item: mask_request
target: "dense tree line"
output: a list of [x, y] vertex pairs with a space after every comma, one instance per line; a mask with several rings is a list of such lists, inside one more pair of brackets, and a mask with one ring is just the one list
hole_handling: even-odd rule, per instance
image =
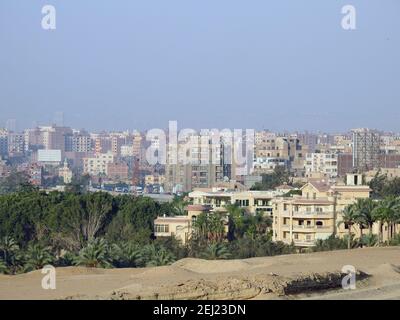
[[[185, 214], [185, 207], [187, 203], [183, 197], [177, 198], [171, 203], [158, 203], [150, 198], [127, 195], [115, 196], [102, 192], [93, 193], [72, 191], [47, 193], [33, 188], [26, 188], [0, 196], [0, 272], [13, 274], [42, 268], [46, 263], [58, 266], [83, 265], [90, 267], [136, 267], [166, 265], [187, 256], [210, 259], [245, 258], [255, 256], [272, 255], [292, 252], [292, 247], [273, 243], [269, 231], [271, 223], [261, 213], [255, 216], [248, 215], [237, 206], [228, 207], [230, 214], [224, 217], [217, 214], [203, 214], [198, 217], [193, 226], [194, 232], [188, 243], [184, 245], [174, 238], [166, 238], [154, 239], [153, 232], [154, 228], [153, 223], [156, 216]], [[226, 238], [226, 228], [230, 229]]]
[[[227, 205], [227, 214], [200, 214], [193, 223], [193, 232], [185, 246], [173, 237], [155, 239], [153, 235], [155, 217], [162, 215], [185, 215], [188, 202], [185, 196], [177, 197], [170, 203], [160, 204], [147, 197], [135, 197], [130, 195], [112, 196], [105, 192], [91, 193], [87, 192], [87, 179], [76, 180], [73, 184], [67, 186], [67, 192], [44, 192], [32, 187], [24, 174], [16, 173], [0, 183], [0, 272], [13, 274], [42, 268], [46, 264], [60, 266], [81, 265], [91, 267], [137, 267], [166, 265], [185, 257], [194, 257], [208, 259], [224, 259], [245, 258], [292, 253], [296, 252], [294, 246], [272, 241], [272, 219], [262, 212], [252, 215], [236, 205]], [[377, 199], [360, 199], [345, 209], [342, 223], [347, 225], [348, 235], [344, 238], [331, 237], [325, 240], [318, 240], [313, 250], [318, 251], [379, 245], [383, 245], [382, 236], [386, 231], [388, 240], [385, 244], [400, 245], [400, 239], [396, 226], [400, 221], [400, 199], [392, 182], [377, 176], [370, 184]], [[353, 232], [356, 225], [361, 226], [362, 236], [355, 240]], [[372, 227], [376, 221], [379, 225], [379, 235], [372, 234]]]

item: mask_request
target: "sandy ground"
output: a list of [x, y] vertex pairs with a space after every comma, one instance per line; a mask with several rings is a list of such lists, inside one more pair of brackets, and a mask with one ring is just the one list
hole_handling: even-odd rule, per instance
[[[44, 290], [41, 286], [42, 275], [39, 271], [13, 276], [0, 275], [0, 299], [400, 299], [400, 247], [388, 247], [386, 248], [367, 248], [350, 250], [246, 259], [246, 260], [210, 261], [195, 259], [183, 259], [170, 266], [151, 268], [125, 269], [91, 269], [79, 267], [57, 268], [57, 290]], [[295, 295], [286, 294], [284, 288], [294, 281], [310, 277], [307, 281], [319, 282], [313, 278], [318, 275], [326, 278], [330, 273], [340, 275], [340, 271], [344, 265], [352, 265], [359, 271], [366, 272], [370, 276], [367, 280], [357, 281], [357, 290], [336, 289], [321, 291], [301, 292]]]

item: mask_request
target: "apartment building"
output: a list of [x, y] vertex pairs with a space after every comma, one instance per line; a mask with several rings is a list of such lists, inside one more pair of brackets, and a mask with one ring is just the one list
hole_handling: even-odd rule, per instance
[[128, 180], [129, 172], [129, 168], [127, 163], [121, 162], [108, 162], [107, 164], [106, 173], [108, 178], [115, 181], [124, 181]]
[[8, 143], [7, 141], [8, 148], [8, 152], [9, 156], [20, 156], [24, 155], [25, 151], [25, 139], [24, 134], [18, 133], [9, 132], [8, 135]]
[[0, 156], [4, 156], [3, 157], [8, 155], [8, 131], [4, 129], [0, 129]]
[[285, 165], [293, 171], [297, 175], [301, 175], [304, 170], [304, 161], [307, 150], [307, 146], [302, 146], [299, 138], [295, 135], [279, 136], [274, 133], [263, 131], [255, 133], [255, 139], [254, 156], [255, 162], [253, 166], [257, 174], [266, 173], [270, 173], [276, 165]]
[[231, 178], [231, 164], [225, 164], [225, 158], [224, 147], [222, 143], [213, 144], [210, 136], [193, 135], [188, 137], [186, 141], [178, 144], [176, 152], [176, 158], [171, 155], [173, 151], [169, 150], [167, 159], [166, 170], [166, 181], [165, 183], [166, 191], [173, 192], [188, 192], [196, 188], [209, 188], [213, 186], [217, 183], [222, 182]]
[[273, 211], [272, 199], [285, 193], [281, 191], [238, 191], [213, 188], [214, 189], [200, 189], [190, 192], [188, 196], [192, 204], [195, 205], [209, 206], [212, 213], [213, 212], [227, 212], [226, 205], [235, 204], [244, 209], [249, 214], [255, 214], [259, 212], [263, 212], [271, 216]]
[[364, 171], [380, 167], [379, 154], [380, 156], [380, 134], [378, 131], [365, 128], [359, 129], [353, 129], [352, 131], [353, 167], [359, 170]]
[[66, 150], [66, 142], [67, 136], [72, 135], [72, 129], [67, 127], [49, 126], [39, 127], [41, 140], [41, 144], [45, 149], [54, 150], [60, 150], [63, 154]]
[[102, 153], [104, 154], [112, 151], [112, 146], [111, 141], [108, 135], [106, 134], [102, 134], [96, 135], [92, 134], [91, 137], [94, 142], [94, 150], [96, 154], [100, 154]]
[[114, 160], [114, 156], [112, 152], [107, 152], [109, 153], [103, 153], [97, 154], [93, 157], [83, 159], [83, 170], [85, 174], [88, 174], [94, 176], [103, 175], [107, 175], [107, 167], [108, 163], [112, 163]]
[[[273, 226], [273, 241], [282, 241], [288, 244], [294, 243], [296, 247], [310, 247], [314, 246], [316, 241], [326, 239], [333, 234], [340, 236], [347, 234], [347, 227], [343, 224], [338, 227], [338, 222], [342, 220], [341, 215], [345, 207], [355, 202], [360, 198], [368, 198], [370, 193], [370, 189], [367, 185], [362, 185], [362, 179], [361, 175], [348, 175], [345, 185], [330, 185], [322, 181], [310, 181], [301, 188], [302, 196], [286, 197], [280, 197], [272, 199], [274, 217]], [[360, 232], [355, 226], [356, 233]]]
[[321, 173], [327, 176], [327, 177], [334, 178], [338, 176], [338, 155], [334, 153], [307, 153], [305, 161], [305, 173], [306, 177], [311, 175], [311, 174], [316, 172]]
[[66, 151], [69, 152], [87, 153], [91, 151], [92, 149], [92, 143], [90, 135], [87, 132], [84, 131], [80, 132], [75, 132], [71, 135], [66, 136]]

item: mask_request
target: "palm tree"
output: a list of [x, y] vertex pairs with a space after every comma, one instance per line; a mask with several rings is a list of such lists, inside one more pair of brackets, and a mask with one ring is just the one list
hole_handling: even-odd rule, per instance
[[182, 216], [186, 215], [187, 211], [187, 206], [189, 203], [180, 197], [175, 197], [172, 203], [172, 211], [173, 215], [178, 216]]
[[222, 243], [212, 243], [206, 247], [206, 249], [200, 256], [205, 259], [211, 260], [224, 259], [228, 259], [231, 255], [227, 246]]
[[3, 259], [5, 264], [7, 265], [12, 263], [13, 257], [19, 250], [19, 246], [18, 245], [14, 239], [8, 236], [6, 236], [0, 239], [0, 251], [2, 254]]
[[102, 267], [103, 268], [107, 268], [111, 267], [111, 260], [110, 256], [107, 242], [103, 239], [94, 239], [87, 244], [87, 246], [80, 250], [78, 257], [76, 257], [75, 262], [76, 265], [83, 265], [87, 267], [96, 268]]
[[248, 216], [246, 220], [246, 232], [245, 230], [246, 235], [253, 239], [255, 239], [258, 237], [265, 235], [267, 231], [272, 225], [272, 219], [268, 216], [266, 216], [264, 212], [258, 212], [253, 216]]
[[40, 244], [30, 244], [28, 247], [25, 257], [26, 261], [26, 263], [24, 267], [25, 271], [29, 271], [41, 269], [42, 268], [46, 265], [51, 264], [54, 260], [54, 258], [51, 253], [49, 248], [42, 247]]
[[360, 224], [361, 236], [362, 238], [362, 226], [367, 225], [369, 230], [369, 235], [373, 234], [372, 233], [372, 227], [376, 220], [374, 214], [374, 212], [377, 206], [377, 202], [369, 198], [365, 198], [367, 199], [358, 199], [356, 203], [354, 204], [355, 208], [359, 215], [358, 223]]
[[364, 235], [362, 239], [361, 240], [363, 245], [367, 246], [368, 247], [372, 247], [377, 245], [378, 243], [378, 237], [376, 235], [372, 234], [367, 234], [369, 235]]
[[144, 247], [144, 253], [143, 253], [146, 258], [146, 266], [149, 267], [162, 266], [169, 265], [176, 261], [175, 256], [169, 251], [162, 246], [160, 247], [154, 246], [156, 245], [151, 244]]
[[244, 217], [245, 213], [243, 209], [237, 205], [235, 204], [229, 204], [225, 207], [226, 209], [228, 214], [229, 220], [229, 239], [231, 240], [240, 238], [243, 235], [244, 231]]
[[125, 268], [130, 267], [137, 267], [142, 265], [142, 256], [140, 247], [136, 243], [128, 242], [124, 242], [119, 245], [113, 244], [111, 249], [112, 255], [113, 260], [117, 266]]
[[399, 220], [399, 203], [397, 199], [393, 196], [389, 196], [379, 202], [374, 211], [375, 220], [376, 219], [380, 221], [379, 234], [379, 239], [381, 239], [381, 229], [383, 224], [385, 223], [387, 224], [387, 228], [388, 242], [391, 238], [391, 229], [394, 223]]
[[201, 213], [196, 219], [193, 224], [194, 234], [195, 238], [199, 240], [200, 242], [205, 243], [211, 242], [220, 241], [224, 238], [225, 234], [224, 218], [221, 214], [217, 213]]
[[355, 209], [354, 205], [350, 205], [346, 207], [345, 208], [342, 214], [342, 220], [338, 222], [338, 226], [339, 225], [343, 223], [348, 227], [348, 240], [347, 238], [348, 244], [347, 243], [348, 249], [351, 249], [352, 232], [351, 231], [352, 226], [358, 222], [359, 216], [356, 210]]

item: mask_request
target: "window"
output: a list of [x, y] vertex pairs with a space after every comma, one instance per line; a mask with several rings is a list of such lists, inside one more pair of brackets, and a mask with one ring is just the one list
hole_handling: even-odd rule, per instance
[[155, 227], [156, 233], [168, 233], [169, 231], [169, 225], [159, 224], [161, 225], [156, 224]]

